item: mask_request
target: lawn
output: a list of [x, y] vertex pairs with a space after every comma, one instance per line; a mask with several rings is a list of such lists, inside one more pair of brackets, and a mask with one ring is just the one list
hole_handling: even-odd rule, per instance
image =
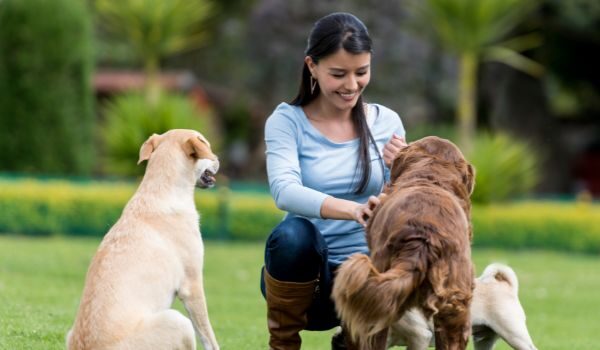
[[[88, 264], [98, 244], [99, 239], [80, 239], [57, 237], [32, 239], [13, 236], [0, 236], [0, 349], [64, 349], [64, 336], [73, 321]], [[498, 261], [510, 264], [519, 275], [521, 301], [527, 313], [529, 329], [539, 349], [597, 349], [595, 337], [600, 325], [600, 305], [597, 294], [600, 289], [600, 257], [539, 251], [522, 251], [486, 250], [476, 249], [473, 254], [478, 273], [490, 262]], [[262, 244], [207, 242], [206, 249], [205, 280], [211, 320], [222, 349], [265, 349], [268, 338], [265, 317], [265, 303], [258, 289], [258, 280], [262, 257]], [[330, 332], [303, 332], [303, 349], [329, 349]], [[502, 342], [496, 349], [510, 349]], [[181, 310], [181, 304], [174, 305]]]

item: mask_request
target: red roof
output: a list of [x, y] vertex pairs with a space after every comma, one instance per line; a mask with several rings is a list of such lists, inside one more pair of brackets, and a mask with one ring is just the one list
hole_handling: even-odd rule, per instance
[[[94, 74], [93, 81], [93, 85], [94, 89], [97, 94], [112, 94], [134, 90], [140, 90], [144, 87], [146, 80], [144, 73], [140, 71], [127, 71], [105, 70], [99, 70]], [[160, 80], [163, 87], [168, 90], [182, 91], [186, 92], [198, 88], [196, 80], [193, 74], [187, 71], [174, 71], [170, 72], [165, 72], [161, 73]]]

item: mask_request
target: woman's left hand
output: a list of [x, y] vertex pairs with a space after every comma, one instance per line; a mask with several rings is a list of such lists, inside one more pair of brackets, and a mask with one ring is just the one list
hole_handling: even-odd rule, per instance
[[363, 204], [357, 205], [355, 213], [355, 220], [366, 228], [368, 220], [372, 217], [374, 209], [380, 204], [382, 199], [386, 196], [383, 192], [378, 196], [370, 196], [367, 202]]
[[404, 138], [395, 134], [393, 134], [392, 138], [385, 145], [383, 149], [383, 157], [385, 165], [389, 168], [392, 162], [397, 156], [402, 149], [407, 146], [407, 144]]

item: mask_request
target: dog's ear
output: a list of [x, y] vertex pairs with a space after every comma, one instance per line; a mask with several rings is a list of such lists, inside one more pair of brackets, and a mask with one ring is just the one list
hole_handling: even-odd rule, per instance
[[467, 166], [466, 172], [467, 173], [463, 175], [463, 182], [465, 185], [469, 194], [472, 194], [474, 189], [475, 181], [475, 171], [474, 167], [470, 164], [467, 163], [466, 168]]
[[185, 151], [187, 155], [196, 159], [210, 159], [214, 160], [217, 158], [212, 152], [209, 145], [207, 144], [205, 140], [198, 136], [194, 136], [189, 139], [185, 142], [183, 146]]
[[148, 138], [142, 145], [140, 149], [139, 155], [139, 159], [137, 163], [138, 165], [142, 162], [149, 159], [152, 152], [155, 150], [159, 143], [161, 136], [162, 135], [154, 134]]

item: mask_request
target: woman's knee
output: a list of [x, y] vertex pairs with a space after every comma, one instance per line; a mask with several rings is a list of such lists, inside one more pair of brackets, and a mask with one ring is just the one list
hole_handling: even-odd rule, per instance
[[318, 275], [319, 268], [323, 262], [324, 254], [320, 234], [314, 225], [306, 219], [300, 218], [292, 218], [285, 220], [276, 227], [268, 238], [265, 253], [265, 263], [268, 271], [275, 278], [287, 280], [307, 279]]
[[273, 230], [267, 241], [267, 249], [283, 249], [298, 252], [306, 252], [315, 249], [315, 237], [318, 233], [317, 229], [311, 222], [306, 219], [300, 218], [291, 218], [283, 221]]

